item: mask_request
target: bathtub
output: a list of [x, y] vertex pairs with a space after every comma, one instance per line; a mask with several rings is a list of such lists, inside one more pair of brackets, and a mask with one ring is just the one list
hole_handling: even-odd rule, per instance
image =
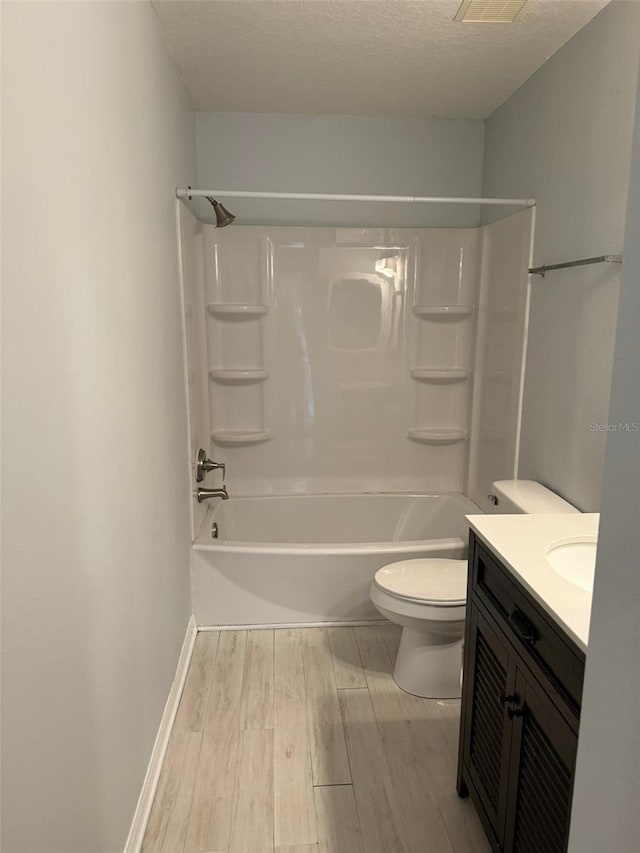
[[[369, 587], [375, 571], [388, 563], [419, 557], [466, 558], [468, 533], [465, 515], [482, 511], [461, 494], [348, 494], [234, 498], [219, 502], [209, 509], [192, 548], [192, 578], [194, 610], [198, 626], [268, 625], [364, 622], [381, 618], [369, 600]], [[211, 538], [214, 524], [218, 537]]]

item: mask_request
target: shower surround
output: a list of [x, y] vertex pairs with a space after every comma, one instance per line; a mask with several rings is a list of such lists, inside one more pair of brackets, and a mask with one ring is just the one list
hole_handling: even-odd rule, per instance
[[[185, 206], [179, 208], [187, 351], [192, 461], [199, 447], [227, 467], [227, 487], [233, 498], [322, 495], [348, 495], [404, 493], [419, 501], [421, 495], [466, 494], [482, 509], [492, 480], [514, 476], [516, 469], [528, 295], [526, 271], [531, 241], [531, 211], [521, 212], [486, 227], [408, 229], [233, 226], [223, 229], [199, 222]], [[233, 589], [233, 624], [243, 624], [300, 621], [368, 618], [368, 570], [355, 577], [342, 540], [332, 553], [330, 531], [322, 531], [324, 512], [317, 515], [318, 534], [308, 540], [319, 544], [325, 563], [303, 568], [305, 546], [295, 548], [301, 597], [287, 581], [287, 608], [260, 607], [250, 577], [260, 577], [260, 589], [272, 588], [268, 568], [274, 568], [273, 584], [282, 589], [271, 537], [246, 549], [246, 534], [237, 540], [244, 556], [234, 555], [234, 538], [212, 543], [205, 508], [193, 501], [193, 603], [200, 624], [226, 624], [229, 604], [224, 588]], [[346, 608], [315, 609], [303, 594], [311, 573], [326, 571], [334, 590], [330, 600], [340, 601], [339, 579], [343, 576], [345, 589], [360, 590]], [[379, 566], [404, 537], [387, 537], [373, 529], [367, 542], [353, 540]], [[296, 542], [297, 504], [289, 513], [292, 533], [286, 538], [279, 518], [277, 544], [284, 549]], [[423, 544], [412, 542], [415, 555], [431, 552], [445, 534], [435, 529]], [[287, 509], [287, 502], [263, 505], [263, 513]], [[241, 558], [243, 575], [233, 576]]]
[[342, 491], [459, 491], [464, 490], [480, 271], [480, 229], [348, 229], [235, 226], [222, 230], [199, 224], [195, 238], [203, 258], [203, 303], [198, 310], [204, 317], [201, 375], [207, 377], [208, 450], [227, 461], [231, 492], [238, 494], [276, 494]]

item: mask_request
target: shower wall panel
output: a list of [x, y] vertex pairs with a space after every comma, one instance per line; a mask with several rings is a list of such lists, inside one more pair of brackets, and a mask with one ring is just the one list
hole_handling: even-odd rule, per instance
[[222, 230], [206, 225], [201, 226], [205, 296], [200, 312], [206, 327], [208, 410], [210, 441], [207, 449], [214, 460], [227, 462], [228, 486], [232, 495], [335, 492], [462, 490], [465, 486], [479, 267], [479, 229], [355, 229], [233, 226]]
[[532, 211], [526, 210], [482, 228], [482, 253], [474, 391], [468, 493], [476, 504], [486, 510], [490, 508], [488, 495], [495, 480], [517, 477], [518, 471], [519, 443], [529, 306], [529, 285], [528, 270], [532, 236]]
[[[188, 408], [189, 442], [191, 465], [191, 483], [195, 482], [195, 461], [199, 447], [208, 448], [210, 439], [209, 412], [209, 392], [207, 381], [206, 317], [203, 307], [205, 301], [204, 290], [204, 273], [203, 226], [184, 205], [179, 205], [179, 216], [181, 287], [183, 306], [186, 385]], [[199, 504], [193, 495], [191, 512], [192, 536], [196, 535], [207, 509], [206, 504]]]

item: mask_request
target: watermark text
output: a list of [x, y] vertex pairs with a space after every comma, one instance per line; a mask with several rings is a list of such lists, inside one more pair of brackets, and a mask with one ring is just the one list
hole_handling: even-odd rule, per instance
[[635, 433], [640, 432], [640, 423], [636, 422], [599, 423], [593, 422], [588, 424], [591, 432], [622, 432]]

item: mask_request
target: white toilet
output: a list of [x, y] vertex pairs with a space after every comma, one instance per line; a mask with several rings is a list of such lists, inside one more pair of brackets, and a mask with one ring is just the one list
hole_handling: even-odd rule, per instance
[[[377, 610], [390, 621], [402, 626], [403, 630], [394, 671], [394, 678], [399, 687], [412, 694], [432, 698], [458, 698], [461, 694], [462, 650], [467, 590], [467, 561], [463, 560], [422, 558], [392, 563], [377, 571], [371, 586], [370, 597]], [[577, 509], [539, 483], [525, 480], [504, 480], [493, 483], [491, 512], [505, 514], [577, 513]]]

